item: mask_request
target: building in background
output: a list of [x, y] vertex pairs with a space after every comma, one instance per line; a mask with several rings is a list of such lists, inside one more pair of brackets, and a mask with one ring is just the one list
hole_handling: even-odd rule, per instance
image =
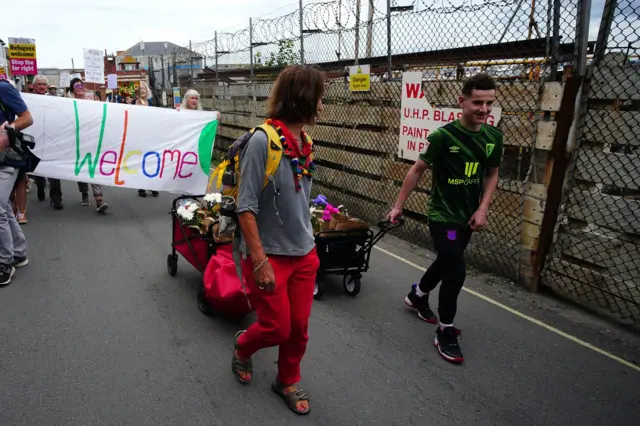
[[156, 89], [169, 88], [185, 82], [189, 83], [205, 66], [203, 56], [193, 51], [170, 42], [146, 42], [142, 41], [117, 54], [117, 65], [124, 65], [125, 69], [134, 69], [136, 62], [139, 69], [145, 70], [149, 75], [150, 84]]

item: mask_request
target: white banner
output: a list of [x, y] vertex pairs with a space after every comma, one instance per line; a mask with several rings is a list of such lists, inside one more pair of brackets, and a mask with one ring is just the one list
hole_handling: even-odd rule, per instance
[[84, 48], [84, 61], [85, 83], [89, 82], [90, 83], [104, 84], [104, 52], [98, 49], [90, 49]]
[[35, 153], [41, 160], [33, 174], [40, 176], [113, 186], [191, 194], [202, 194], [206, 189], [210, 170], [211, 156], [218, 124], [216, 111], [178, 111], [171, 109], [111, 103], [29, 94], [22, 94], [34, 120], [34, 124], [23, 131], [36, 139]]
[[[463, 109], [445, 108], [433, 108], [425, 97], [422, 87], [422, 72], [404, 72], [402, 83], [401, 114], [400, 132], [398, 148], [398, 154], [400, 158], [416, 161], [421, 153], [425, 151], [429, 144], [427, 138], [430, 132], [449, 123], [461, 117]], [[487, 119], [486, 123], [495, 127], [501, 118], [502, 108], [493, 106], [492, 112]]]

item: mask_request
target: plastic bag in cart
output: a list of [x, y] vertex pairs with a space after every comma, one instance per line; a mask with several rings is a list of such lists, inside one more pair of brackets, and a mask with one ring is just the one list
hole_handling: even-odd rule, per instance
[[252, 309], [248, 300], [248, 289], [245, 283], [241, 281], [238, 276], [233, 257], [233, 249], [232, 244], [225, 244], [217, 247], [217, 253], [210, 258], [203, 277], [205, 297], [215, 311], [219, 311], [232, 316], [244, 316], [250, 313]]

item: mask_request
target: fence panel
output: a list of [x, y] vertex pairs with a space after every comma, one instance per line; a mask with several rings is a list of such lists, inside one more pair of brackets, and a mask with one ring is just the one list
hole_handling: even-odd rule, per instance
[[[543, 283], [555, 291], [583, 305], [604, 313], [626, 323], [640, 325], [640, 184], [640, 141], [637, 130], [640, 125], [640, 73], [638, 32], [640, 27], [638, 3], [632, 0], [606, 2], [600, 37], [606, 43], [603, 58], [594, 58], [594, 67], [589, 91], [585, 96], [587, 106], [583, 119], [582, 132], [564, 215], [554, 250], [543, 275]], [[612, 20], [606, 22], [609, 12]]]
[[[536, 164], [535, 149], [551, 128], [562, 94], [563, 67], [573, 61], [578, 0], [525, 3], [519, 0], [470, 0], [372, 2], [364, 0], [335, 0], [326, 2], [304, 2], [303, 8], [274, 18], [248, 20], [251, 26], [232, 32], [215, 34], [214, 39], [193, 44], [193, 49], [205, 56], [214, 67], [201, 75], [195, 85], [202, 94], [214, 87], [212, 98], [202, 97], [203, 106], [223, 112], [215, 156], [222, 156], [229, 142], [265, 119], [265, 105], [273, 80], [283, 65], [298, 63], [315, 64], [327, 73], [329, 81], [324, 98], [325, 109], [317, 125], [308, 130], [316, 144], [319, 169], [314, 186], [314, 193], [325, 193], [333, 202], [348, 206], [351, 213], [374, 223], [383, 218], [393, 204], [411, 162], [397, 156], [401, 125], [402, 77], [404, 71], [421, 71], [424, 97], [435, 108], [456, 108], [464, 80], [478, 72], [488, 72], [498, 83], [496, 106], [502, 108], [502, 118], [498, 124], [505, 136], [505, 152], [500, 171], [500, 182], [490, 209], [488, 228], [474, 236], [468, 251], [469, 258], [477, 266], [514, 279], [519, 278], [522, 258], [530, 255], [529, 241], [538, 230], [541, 206], [530, 195], [544, 192], [545, 165]], [[396, 235], [431, 248], [426, 218], [431, 176], [427, 172], [406, 204], [407, 223]], [[370, 67], [370, 87], [364, 91], [353, 91], [350, 83], [358, 64]]]

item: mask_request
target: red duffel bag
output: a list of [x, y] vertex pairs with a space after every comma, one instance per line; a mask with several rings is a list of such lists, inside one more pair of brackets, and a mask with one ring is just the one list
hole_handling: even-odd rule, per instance
[[213, 310], [232, 316], [240, 317], [249, 314], [253, 310], [250, 305], [248, 298], [248, 289], [245, 283], [241, 283], [240, 279], [237, 274], [236, 267], [233, 257], [232, 244], [224, 244], [216, 247], [217, 253], [211, 256], [204, 273], [203, 280], [204, 298]]

